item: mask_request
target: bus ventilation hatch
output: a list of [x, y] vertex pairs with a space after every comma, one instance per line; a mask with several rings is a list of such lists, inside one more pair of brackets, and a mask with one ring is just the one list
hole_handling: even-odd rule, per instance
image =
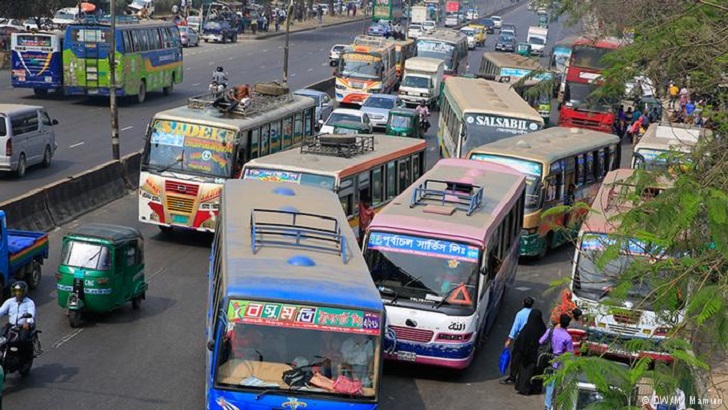
[[331, 252], [341, 256], [343, 262], [347, 263], [347, 256], [346, 251], [347, 247], [346, 238], [343, 234], [341, 226], [336, 218], [310, 213], [268, 209], [252, 209], [251, 214], [251, 244], [253, 253], [264, 246], [283, 247], [288, 248], [295, 247], [318, 251]]
[[414, 189], [410, 203], [410, 209], [419, 204], [423, 204], [427, 201], [439, 202], [440, 207], [449, 204], [454, 205], [455, 209], [463, 210], [469, 216], [478, 208], [482, 205], [484, 189], [480, 186], [466, 183], [427, 179]]
[[325, 134], [306, 138], [301, 146], [301, 153], [307, 153], [334, 156], [348, 158], [374, 151], [374, 137], [362, 135], [338, 135]]

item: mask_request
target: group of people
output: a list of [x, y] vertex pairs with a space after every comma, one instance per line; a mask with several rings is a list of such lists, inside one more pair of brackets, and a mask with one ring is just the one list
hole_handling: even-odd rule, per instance
[[679, 88], [674, 82], [670, 82], [668, 89], [669, 99], [670, 121], [676, 123], [682, 123], [699, 126], [703, 127], [709, 125], [710, 120], [703, 115], [705, 103], [702, 99], [696, 102], [691, 96], [689, 90], [685, 87]]
[[216, 96], [216, 99], [211, 103], [212, 107], [216, 108], [223, 113], [229, 113], [234, 111], [241, 103], [244, 108], [250, 105], [251, 99], [251, 93], [250, 86], [247, 84], [238, 85], [228, 88], [228, 79], [227, 74], [222, 67], [217, 67], [212, 76], [212, 84], [222, 86], [223, 92]]

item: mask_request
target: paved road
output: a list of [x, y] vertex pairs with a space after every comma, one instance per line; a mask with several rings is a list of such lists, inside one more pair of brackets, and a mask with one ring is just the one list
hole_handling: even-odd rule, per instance
[[[179, 231], [172, 236], [162, 236], [154, 226], [137, 224], [136, 197], [132, 195], [107, 206], [51, 233], [51, 256], [44, 270], [44, 280], [33, 296], [39, 308], [39, 321], [45, 353], [37, 360], [31, 375], [26, 380], [12, 374], [6, 379], [4, 400], [7, 408], [33, 408], [178, 409], [202, 408], [204, 401], [204, 314], [207, 295], [206, 274], [211, 236]], [[544, 293], [551, 281], [569, 274], [571, 250], [566, 246], [536, 264], [520, 265], [516, 287], [506, 297], [503, 310], [492, 331], [484, 352], [467, 371], [458, 374], [437, 369], [392, 364], [386, 366], [381, 399], [383, 409], [511, 409], [540, 408], [543, 396], [525, 397], [516, 395], [512, 388], [498, 384], [497, 359], [509, 327], [523, 297], [534, 294], [543, 310], [547, 309], [552, 295]], [[63, 312], [57, 305], [53, 274], [58, 261], [62, 235], [78, 224], [91, 221], [113, 223], [139, 227], [146, 237], [147, 274], [151, 289], [140, 311], [134, 311], [128, 305], [111, 314], [97, 317], [80, 330], [71, 329]], [[310, 52], [309, 67], [300, 60], [295, 66], [294, 87], [306, 84], [301, 73], [324, 69], [325, 53], [316, 54], [337, 39], [323, 31], [297, 35], [294, 40], [306, 53]], [[142, 130], [152, 111], [176, 104], [160, 97], [149, 101], [150, 105], [125, 107], [122, 117], [122, 128], [137, 123]], [[282, 43], [277, 40], [254, 43], [261, 49], [254, 57], [257, 65], [269, 67], [276, 61], [272, 50]], [[523, 7], [505, 15], [505, 20], [515, 22], [522, 37], [535, 17]], [[66, 150], [70, 158], [87, 158], [94, 155], [101, 161], [107, 157], [96, 144], [83, 153]], [[103, 104], [75, 103], [69, 113], [98, 109], [100, 118]], [[269, 79], [265, 69], [246, 71], [245, 81]], [[205, 51], [204, 45], [200, 50], [201, 65], [215, 56], [226, 51]], [[208, 70], [188, 77], [186, 81], [199, 81], [204, 88]], [[141, 147], [141, 136], [138, 131], [122, 134], [137, 142], [135, 149]], [[470, 67], [478, 67], [481, 49], [471, 56]], [[78, 132], [90, 130], [79, 124], [67, 124]], [[105, 114], [96, 127], [106, 127]], [[12, 185], [18, 181], [0, 181], [3, 186]], [[239, 45], [235, 50], [245, 50], [251, 45]], [[429, 146], [434, 146], [433, 137], [428, 137]], [[96, 142], [103, 140], [106, 135], [98, 135]], [[133, 150], [125, 144], [124, 153]], [[345, 28], [353, 34], [357, 28]], [[179, 91], [183, 96], [194, 93]], [[491, 39], [486, 48], [493, 48]], [[561, 29], [552, 27], [555, 33]]]

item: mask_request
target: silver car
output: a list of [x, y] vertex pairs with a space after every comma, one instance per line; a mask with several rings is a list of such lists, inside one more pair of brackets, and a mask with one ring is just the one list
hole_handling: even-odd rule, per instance
[[178, 29], [179, 29], [181, 44], [186, 47], [193, 46], [199, 46], [200, 41], [200, 37], [197, 31], [187, 26], [179, 26]]
[[315, 112], [315, 116], [318, 126], [323, 123], [323, 120], [329, 117], [334, 108], [334, 102], [326, 92], [309, 89], [301, 89], [294, 91], [294, 94], [309, 97], [314, 99], [316, 105]]
[[382, 94], [372, 94], [365, 101], [359, 110], [368, 114], [372, 127], [377, 128], [385, 128], [387, 123], [389, 112], [391, 109], [398, 108], [402, 108], [406, 107], [405, 103], [396, 95]]

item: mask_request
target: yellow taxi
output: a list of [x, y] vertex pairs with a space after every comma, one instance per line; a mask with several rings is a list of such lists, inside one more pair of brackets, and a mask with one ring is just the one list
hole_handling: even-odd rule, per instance
[[487, 38], [487, 29], [484, 25], [474, 24], [470, 24], [467, 26], [475, 31], [475, 42], [477, 46], [484, 46]]

